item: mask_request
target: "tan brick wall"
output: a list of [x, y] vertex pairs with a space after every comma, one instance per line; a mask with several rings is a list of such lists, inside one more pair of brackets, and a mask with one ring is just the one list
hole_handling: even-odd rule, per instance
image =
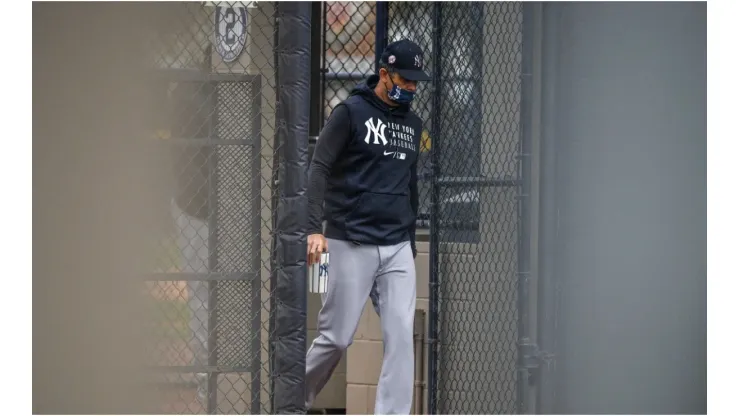
[[[382, 333], [379, 318], [372, 307], [372, 303], [368, 299], [352, 345], [348, 350], [346, 372], [346, 406], [347, 414], [374, 414], [374, 408], [377, 382], [379, 378], [382, 359]], [[417, 285], [417, 309], [428, 310], [429, 247], [429, 243], [419, 242], [416, 263]], [[427, 327], [426, 321], [423, 328]], [[424, 361], [426, 368], [426, 357]]]

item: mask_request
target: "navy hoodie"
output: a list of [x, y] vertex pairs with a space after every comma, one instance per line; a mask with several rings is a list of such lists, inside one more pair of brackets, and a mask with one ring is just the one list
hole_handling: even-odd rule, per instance
[[422, 128], [422, 121], [407, 105], [389, 106], [374, 93], [379, 77], [374, 75], [353, 89], [349, 97], [335, 107], [319, 137], [309, 172], [308, 198], [309, 202], [308, 234], [321, 233], [321, 219], [326, 220], [325, 237], [363, 244], [391, 245], [410, 240], [415, 256], [415, 226], [418, 204], [416, 165]]

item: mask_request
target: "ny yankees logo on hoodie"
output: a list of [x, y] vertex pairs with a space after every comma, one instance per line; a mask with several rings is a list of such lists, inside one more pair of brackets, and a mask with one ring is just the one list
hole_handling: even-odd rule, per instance
[[423, 122], [407, 105], [389, 106], [373, 92], [380, 78], [376, 74], [354, 88], [349, 98], [335, 107], [319, 138], [310, 170], [309, 185], [309, 233], [321, 233], [321, 205], [327, 223], [324, 235], [329, 238], [379, 245], [391, 245], [410, 240], [413, 247], [418, 201], [416, 166]]

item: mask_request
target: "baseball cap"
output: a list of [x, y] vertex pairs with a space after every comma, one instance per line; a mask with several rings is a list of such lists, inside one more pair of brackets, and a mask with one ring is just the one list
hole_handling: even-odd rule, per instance
[[404, 78], [411, 81], [428, 81], [432, 79], [423, 69], [423, 51], [417, 44], [409, 40], [404, 39], [388, 44], [381, 55], [381, 64], [385, 65]]

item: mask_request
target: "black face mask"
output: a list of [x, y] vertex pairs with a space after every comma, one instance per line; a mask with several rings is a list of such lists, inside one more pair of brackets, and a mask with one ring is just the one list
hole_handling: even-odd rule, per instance
[[389, 99], [397, 103], [402, 104], [410, 104], [414, 100], [415, 96], [415, 91], [410, 91], [402, 88], [397, 85], [391, 80], [392, 84], [392, 88], [388, 89], [386, 85]]

